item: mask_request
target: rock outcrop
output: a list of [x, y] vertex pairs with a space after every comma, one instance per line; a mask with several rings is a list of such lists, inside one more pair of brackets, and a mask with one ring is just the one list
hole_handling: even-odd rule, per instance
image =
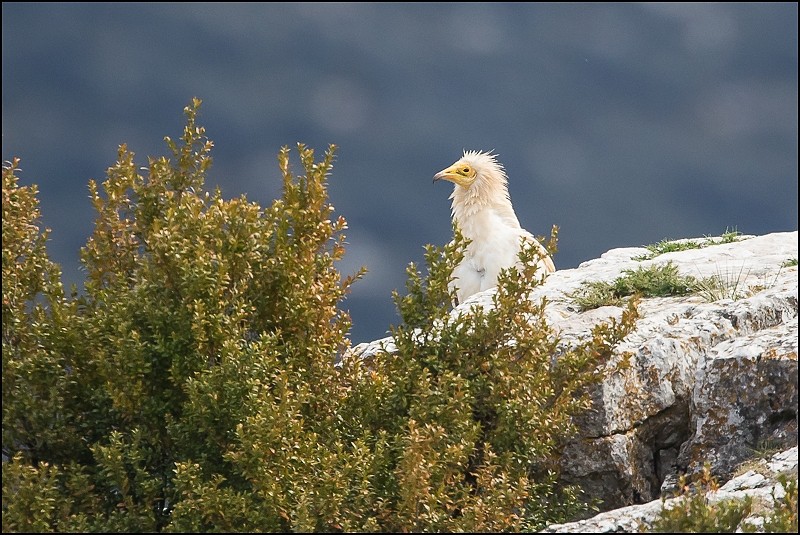
[[[787, 491], [779, 480], [780, 476], [796, 480], [798, 461], [797, 457], [798, 449], [794, 447], [776, 454], [769, 459], [760, 459], [750, 464], [752, 468], [733, 478], [717, 490], [706, 495], [709, 506], [725, 500], [743, 500], [747, 495], [755, 502], [754, 513], [744, 521], [757, 531], [764, 518], [775, 506], [774, 501], [783, 499]], [[543, 533], [611, 533], [647, 531], [658, 517], [663, 509], [673, 507], [676, 501], [684, 498], [678, 497], [663, 500], [659, 499], [643, 504], [628, 506], [599, 514], [589, 519], [562, 524], [554, 524], [547, 527]]]
[[[656, 256], [648, 260], [638, 260], [650, 252], [643, 248], [614, 249], [573, 269], [557, 271], [534, 291], [533, 299], [547, 298], [547, 319], [565, 345], [585, 338], [595, 324], [622, 316], [621, 307], [611, 306], [580, 312], [572, 297], [587, 281], [612, 281], [628, 270], [672, 262], [683, 275], [699, 278], [714, 277], [720, 284], [706, 295], [643, 299], [639, 305], [640, 318], [635, 329], [616, 350], [615, 358], [628, 364], [604, 380], [593, 394], [593, 409], [579, 420], [580, 437], [566, 448], [561, 466], [564, 481], [581, 485], [590, 496], [599, 500], [602, 511], [660, 500], [661, 493], [675, 485], [678, 474], [698, 471], [708, 462], [714, 474], [724, 481], [759, 448], [787, 449], [797, 445], [798, 370], [797, 365], [798, 331], [798, 232], [740, 237], [738, 242], [710, 245], [720, 239], [702, 238], [694, 240], [708, 246]], [[391, 337], [352, 348], [363, 355], [395, 351]], [[454, 313], [476, 306], [491, 307], [492, 289], [467, 299]]]

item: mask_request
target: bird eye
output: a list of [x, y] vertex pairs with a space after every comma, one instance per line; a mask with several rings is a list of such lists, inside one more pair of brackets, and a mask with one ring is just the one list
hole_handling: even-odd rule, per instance
[[465, 167], [461, 169], [462, 174], [468, 174], [470, 172], [470, 168], [469, 167]]

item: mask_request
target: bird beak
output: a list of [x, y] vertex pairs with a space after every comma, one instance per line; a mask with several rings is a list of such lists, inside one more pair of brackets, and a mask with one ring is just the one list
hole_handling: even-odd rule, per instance
[[447, 168], [434, 175], [433, 182], [443, 179], [463, 187], [469, 187], [473, 181], [473, 179], [468, 178], [457, 172], [458, 166], [454, 165]]
[[455, 182], [455, 178], [459, 176], [454, 173], [452, 166], [437, 173], [433, 177], [433, 182], [443, 179], [448, 181]]

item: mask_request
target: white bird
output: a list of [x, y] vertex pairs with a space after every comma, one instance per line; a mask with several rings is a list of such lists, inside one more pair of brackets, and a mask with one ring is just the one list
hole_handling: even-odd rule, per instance
[[543, 277], [555, 271], [555, 265], [542, 244], [520, 225], [511, 203], [507, 185], [508, 178], [502, 165], [498, 162], [495, 154], [476, 151], [464, 151], [463, 157], [447, 168], [434, 175], [434, 181], [444, 179], [454, 183], [454, 190], [450, 197], [452, 201], [452, 217], [463, 236], [471, 240], [466, 249], [464, 259], [453, 271], [453, 281], [459, 303], [476, 293], [496, 286], [500, 270], [519, 264], [518, 254], [524, 239], [534, 244], [543, 254], [538, 266]]

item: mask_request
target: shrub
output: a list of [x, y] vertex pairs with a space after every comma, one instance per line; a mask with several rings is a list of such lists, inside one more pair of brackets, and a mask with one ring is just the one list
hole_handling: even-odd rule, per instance
[[[11, 462], [3, 464], [3, 527], [9, 530], [82, 527], [101, 530], [158, 530], [183, 525], [194, 492], [217, 481], [225, 493], [252, 499], [260, 492], [248, 471], [255, 461], [243, 454], [257, 439], [260, 459], [274, 448], [276, 455], [256, 468], [275, 486], [307, 483], [291, 470], [317, 471], [310, 450], [298, 457], [294, 447], [327, 451], [327, 443], [314, 439], [334, 429], [338, 385], [331, 358], [346, 345], [350, 318], [337, 307], [356, 276], [343, 279], [333, 264], [343, 256], [344, 219], [332, 219], [325, 184], [334, 159], [332, 147], [318, 163], [310, 149], [298, 146], [303, 175], [293, 176], [287, 148], [278, 157], [284, 180], [283, 198], [265, 210], [243, 198], [228, 200], [202, 189], [212, 145], [195, 121], [199, 100], [186, 109], [187, 123], [180, 141], [167, 140], [171, 156], [150, 159], [145, 176], [139, 175], [133, 153], [122, 146], [101, 190], [91, 181], [90, 196], [98, 214], [95, 230], [81, 254], [87, 273], [84, 297], [62, 298], [56, 268], [47, 260], [36, 220], [34, 189], [17, 187], [13, 163], [3, 171], [3, 447]], [[270, 511], [254, 518], [215, 521], [210, 505], [197, 525], [204, 529], [284, 529], [292, 524], [278, 499]], [[20, 497], [49, 503], [32, 523]], [[92, 500], [77, 503], [69, 491], [81, 477]], [[256, 437], [250, 433], [253, 421], [263, 422], [272, 435]], [[202, 484], [188, 479], [194, 466], [201, 466]]]
[[392, 330], [400, 353], [366, 360], [343, 355], [351, 320], [340, 306], [350, 286], [364, 271], [343, 278], [335, 266], [344, 253], [345, 219], [333, 218], [326, 187], [335, 154], [332, 146], [318, 161], [311, 149], [299, 144], [300, 174], [292, 172], [288, 148], [277, 157], [283, 180], [283, 197], [265, 209], [243, 197], [230, 200], [203, 188], [212, 145], [196, 122], [199, 100], [186, 108], [187, 123], [180, 141], [167, 140], [170, 156], [150, 159], [143, 176], [125, 145], [101, 187], [90, 181], [90, 195], [97, 214], [95, 229], [81, 253], [87, 276], [84, 295], [63, 295], [58, 268], [48, 260], [33, 188], [18, 187], [15, 162], [3, 171], [3, 454], [3, 531], [398, 531], [535, 529], [547, 522], [566, 520], [581, 504], [576, 490], [557, 485], [557, 454], [572, 432], [572, 416], [587, 406], [586, 388], [600, 377], [612, 349], [633, 326], [636, 308], [631, 305], [621, 321], [595, 327], [591, 341], [564, 349], [544, 319], [544, 303], [528, 298], [535, 283], [535, 251], [521, 253], [525, 269], [503, 272], [492, 308], [452, 315], [449, 275], [464, 249], [463, 238], [443, 248], [427, 248], [427, 277], [410, 265], [407, 295], [394, 295], [403, 322]]
[[680, 495], [672, 504], [670, 508], [664, 508], [654, 522], [652, 528], [652, 532], [679, 533], [691, 532], [706, 533], [730, 533], [735, 532], [744, 519], [749, 515], [752, 509], [752, 501], [749, 497], [742, 500], [724, 500], [714, 504], [709, 503], [706, 493], [718, 490], [719, 486], [716, 480], [711, 474], [709, 466], [705, 466], [698, 478], [693, 484], [689, 484], [685, 476], [681, 476], [679, 483]]
[[[712, 503], [706, 494], [719, 490], [719, 484], [711, 474], [710, 468], [706, 465], [693, 483], [690, 484], [685, 476], [680, 477], [678, 495], [669, 508], [663, 508], [650, 527], [641, 524], [640, 531], [646, 531], [670, 533], [718, 533], [751, 532], [757, 531], [757, 524], [747, 521], [754, 516], [763, 518], [760, 531], [771, 533], [788, 533], [797, 532], [797, 481], [788, 479], [785, 475], [780, 475], [777, 479], [784, 491], [781, 497], [777, 497], [774, 489], [772, 493], [773, 508], [765, 514], [761, 512], [751, 497], [723, 499]], [[662, 502], [666, 503], [666, 498], [662, 498]]]
[[380, 502], [393, 511], [384, 527], [396, 531], [515, 531], [541, 528], [545, 523], [565, 520], [583, 507], [576, 489], [557, 486], [557, 454], [573, 431], [572, 416], [589, 405], [584, 388], [602, 376], [602, 369], [614, 346], [634, 326], [635, 308], [627, 310], [621, 322], [595, 327], [592, 341], [565, 351], [545, 321], [543, 301], [530, 299], [530, 292], [537, 283], [535, 263], [538, 253], [527, 247], [520, 254], [525, 269], [503, 271], [491, 307], [453, 314], [450, 305], [455, 297], [448, 288], [449, 276], [463, 253], [464, 242], [459, 233], [453, 243], [443, 248], [427, 247], [427, 278], [412, 264], [408, 269], [407, 295], [394, 294], [403, 324], [392, 328], [398, 356], [370, 361], [371, 379], [356, 386], [371, 392], [361, 397], [382, 400], [364, 420], [387, 444], [375, 449], [394, 453]]
[[774, 488], [772, 494], [773, 502], [775, 506], [774, 510], [766, 516], [763, 527], [765, 532], [782, 533], [794, 533], [798, 532], [798, 483], [797, 479], [792, 480], [783, 475], [779, 476], [778, 481], [784, 492], [782, 497], [777, 496]]

